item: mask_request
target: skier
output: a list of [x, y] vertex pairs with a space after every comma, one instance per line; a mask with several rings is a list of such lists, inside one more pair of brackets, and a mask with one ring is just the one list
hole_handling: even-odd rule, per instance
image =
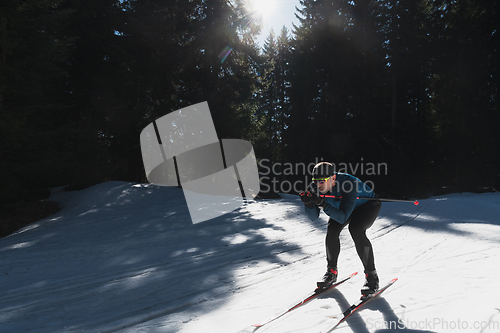
[[[336, 282], [338, 274], [337, 263], [340, 251], [340, 233], [347, 224], [349, 224], [349, 230], [355, 244], [356, 249], [364, 267], [365, 277], [365, 283], [361, 290], [362, 295], [373, 294], [379, 288], [379, 279], [375, 267], [373, 249], [371, 243], [366, 235], [366, 230], [372, 226], [381, 208], [381, 202], [377, 200], [356, 199], [360, 197], [376, 198], [375, 193], [370, 187], [355, 177], [349, 174], [337, 172], [332, 164], [327, 162], [321, 162], [314, 166], [312, 174], [313, 178], [313, 193], [302, 191], [299, 195], [305, 206], [305, 211], [311, 220], [318, 219], [321, 208], [329, 217], [326, 239], [327, 271], [317, 284], [318, 288], [326, 288]], [[321, 195], [332, 195], [337, 197], [341, 196], [341, 200]]]

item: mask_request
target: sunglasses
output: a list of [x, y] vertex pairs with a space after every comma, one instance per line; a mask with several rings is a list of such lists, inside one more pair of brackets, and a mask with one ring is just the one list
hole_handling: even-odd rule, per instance
[[323, 184], [331, 177], [328, 177], [324, 178], [314, 178], [312, 179], [313, 183], [315, 183], [317, 185]]

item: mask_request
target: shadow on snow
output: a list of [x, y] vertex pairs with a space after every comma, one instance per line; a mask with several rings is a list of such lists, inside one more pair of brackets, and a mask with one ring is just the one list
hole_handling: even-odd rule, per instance
[[[193, 225], [181, 189], [150, 185], [109, 182], [73, 194], [69, 199], [62, 198], [64, 208], [57, 214], [27, 227], [16, 234], [0, 240], [0, 283], [3, 287], [0, 299], [0, 331], [27, 331], [36, 327], [36, 332], [111, 331], [123, 329], [177, 312], [188, 311], [210, 312], [223, 304], [230, 294], [246, 286], [238, 281], [248, 274], [244, 270], [263, 260], [276, 268], [289, 264], [278, 257], [281, 252], [300, 251], [300, 246], [278, 240], [270, 240], [257, 230], [264, 228], [278, 228], [265, 218], [257, 218], [244, 207], [216, 219]], [[177, 325], [182, 325], [182, 320], [172, 323], [171, 331], [175, 331]]]

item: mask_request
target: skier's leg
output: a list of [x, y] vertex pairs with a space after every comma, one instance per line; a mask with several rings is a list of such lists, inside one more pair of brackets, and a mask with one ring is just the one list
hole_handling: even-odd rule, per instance
[[371, 294], [377, 290], [379, 286], [379, 279], [375, 267], [374, 257], [372, 245], [366, 235], [366, 230], [372, 226], [379, 213], [381, 206], [381, 201], [370, 201], [357, 208], [352, 214], [350, 220], [349, 230], [355, 243], [356, 249], [365, 269], [365, 282], [360, 292], [364, 295]]
[[343, 229], [345, 225], [340, 224], [331, 219], [330, 219], [328, 223], [327, 233], [325, 243], [326, 243], [327, 265], [327, 271], [321, 279], [317, 283], [318, 288], [325, 288], [331, 285], [336, 282], [338, 273], [337, 268], [337, 263], [340, 250], [340, 242], [339, 238], [341, 230]]
[[354, 241], [357, 252], [363, 264], [365, 271], [375, 271], [374, 255], [372, 245], [366, 235], [366, 230], [372, 226], [378, 215], [381, 208], [381, 201], [370, 201], [355, 209], [350, 217], [349, 230]]
[[340, 251], [340, 241], [339, 237], [341, 232], [347, 223], [341, 224], [329, 218], [326, 239], [326, 252], [327, 256], [328, 268], [337, 270], [337, 264]]

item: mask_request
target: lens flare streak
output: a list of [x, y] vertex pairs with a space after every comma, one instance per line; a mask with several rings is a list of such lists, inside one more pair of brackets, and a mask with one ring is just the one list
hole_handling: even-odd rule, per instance
[[220, 59], [221, 63], [223, 63], [229, 55], [232, 52], [233, 48], [229, 46], [226, 46], [224, 50], [219, 54], [218, 58]]

